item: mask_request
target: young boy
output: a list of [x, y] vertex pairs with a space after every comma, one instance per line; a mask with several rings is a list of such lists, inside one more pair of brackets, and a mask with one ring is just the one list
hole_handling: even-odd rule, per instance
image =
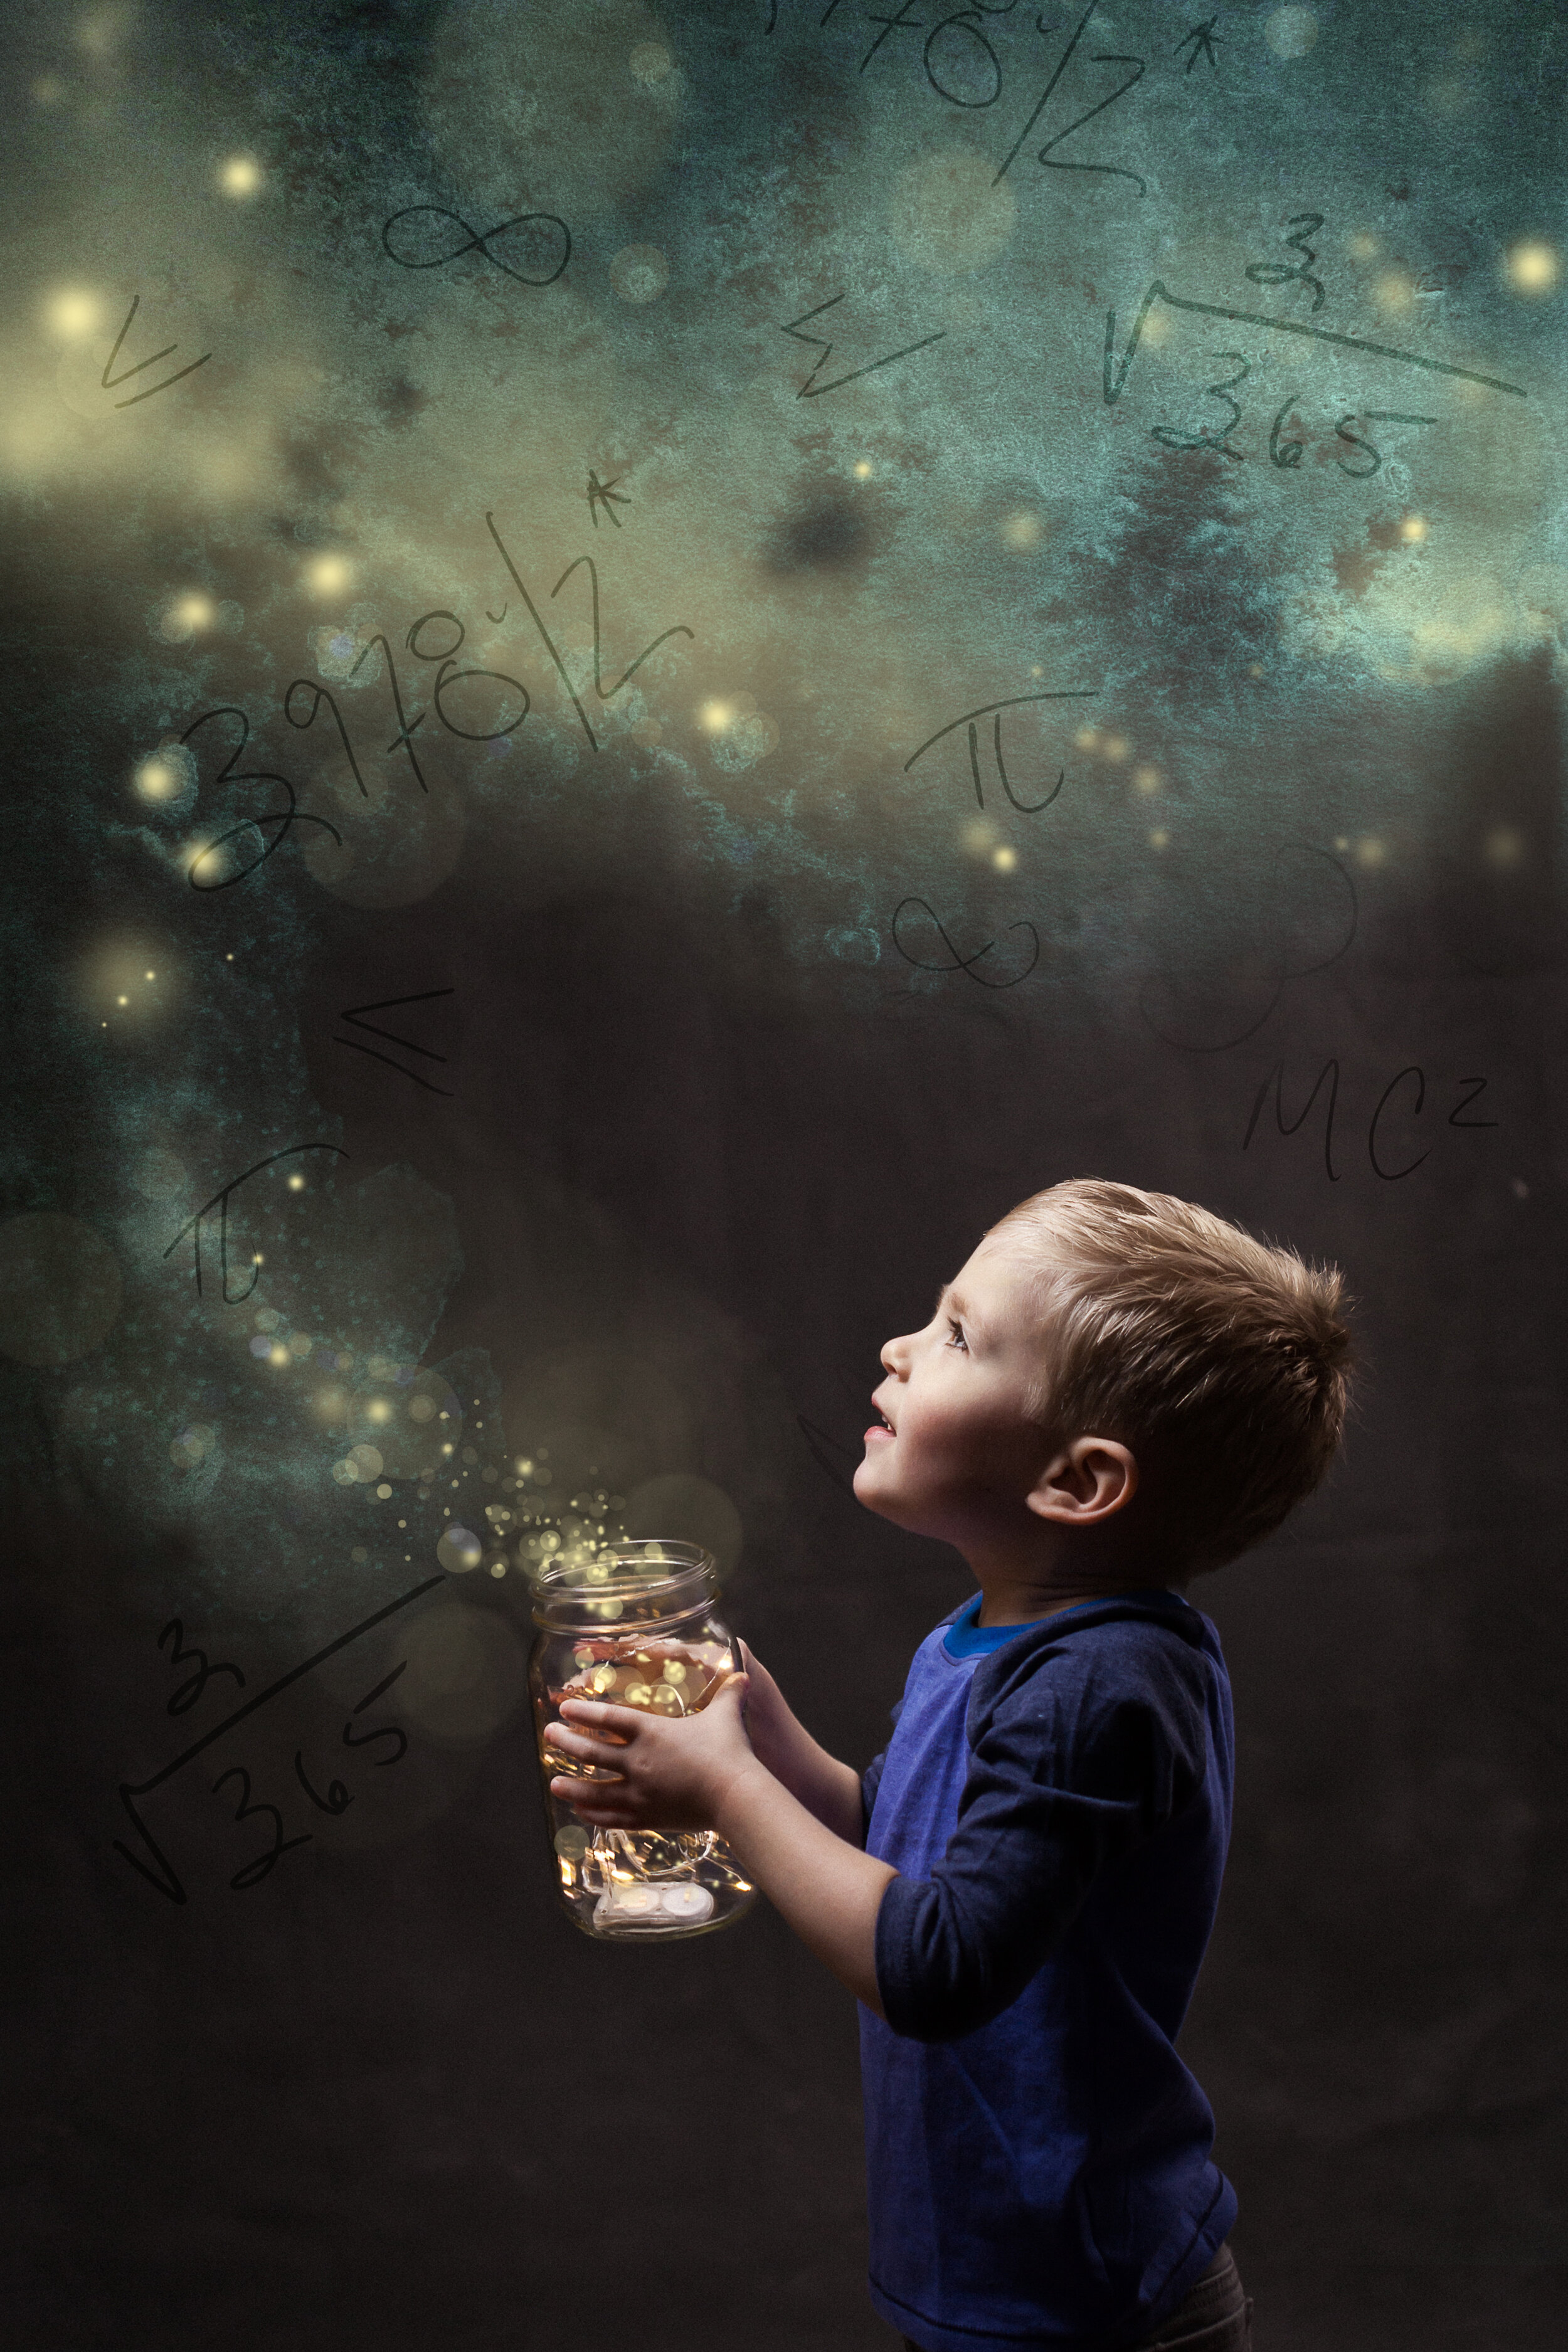
[[1327, 1469], [1343, 1425], [1348, 1345], [1338, 1279], [1186, 1202], [1111, 1183], [1081, 1180], [1035, 1195], [990, 1231], [919, 1332], [889, 1341], [855, 1492], [874, 1511], [960, 1549], [981, 1588], [917, 1652], [890, 1745], [862, 1777], [817, 1746], [753, 1657], [700, 1715], [672, 1723], [593, 1701], [566, 1701], [560, 1745], [620, 1778], [552, 1785], [595, 1827], [717, 1829], [795, 1930], [861, 2001], [873, 2303], [915, 2352], [1119, 2352], [1167, 2344], [1189, 2352], [1244, 2352], [1251, 2314], [1226, 2245], [1237, 2200], [1211, 2159], [1214, 2116], [1174, 2047], [1213, 1925], [1229, 1831], [1233, 1744], [1229, 1687], [1215, 1628], [1184, 1598], [1186, 1583], [1268, 1534]]

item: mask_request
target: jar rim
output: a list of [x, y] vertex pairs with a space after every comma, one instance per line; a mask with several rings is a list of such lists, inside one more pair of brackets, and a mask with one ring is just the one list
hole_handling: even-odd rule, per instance
[[[637, 1600], [659, 1603], [687, 1591], [694, 1601], [710, 1597], [718, 1589], [717, 1562], [705, 1547], [682, 1539], [648, 1538], [625, 1540], [602, 1547], [591, 1562], [565, 1567], [542, 1567], [532, 1574], [534, 1620], [541, 1624], [552, 1623], [555, 1611], [594, 1611], [595, 1604]], [[600, 1571], [590, 1581], [589, 1569]], [[671, 1615], [689, 1613], [678, 1608]]]

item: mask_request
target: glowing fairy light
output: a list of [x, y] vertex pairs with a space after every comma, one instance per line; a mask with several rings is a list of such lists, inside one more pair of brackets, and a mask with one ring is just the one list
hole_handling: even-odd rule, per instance
[[79, 341], [91, 334], [99, 323], [99, 304], [85, 290], [66, 289], [58, 291], [51, 299], [48, 309], [48, 321], [53, 333], [68, 340]]
[[1401, 537], [1406, 544], [1417, 544], [1425, 541], [1428, 532], [1428, 526], [1426, 519], [1418, 515], [1408, 515], [1403, 520], [1401, 526]]
[[995, 869], [1002, 872], [1010, 872], [1016, 869], [1018, 861], [1016, 851], [1010, 846], [1002, 845], [994, 852], [991, 862]]
[[305, 1186], [305, 1179], [302, 1174], [296, 1172], [289, 1176], [287, 1181], [289, 1189], [295, 1192], [302, 1191]]
[[1531, 240], [1520, 243], [1510, 249], [1505, 260], [1508, 278], [1517, 290], [1530, 295], [1550, 291], [1557, 283], [1561, 271], [1560, 257], [1552, 247], [1542, 241]]
[[135, 788], [143, 798], [155, 803], [177, 795], [184, 781], [171, 761], [155, 755], [139, 763], [134, 775]]
[[199, 592], [190, 592], [178, 598], [174, 604], [172, 616], [188, 634], [209, 627], [216, 618], [216, 610], [210, 599]]
[[733, 704], [717, 699], [710, 699], [702, 705], [699, 713], [700, 723], [707, 732], [716, 734], [723, 731], [731, 726], [737, 714]]
[[857, 462], [853, 469], [856, 478], [863, 480], [870, 478], [873, 473], [873, 467], [870, 461], [863, 459]]
[[1157, 852], [1163, 851], [1169, 845], [1170, 835], [1167, 829], [1162, 827], [1151, 830], [1148, 837], [1150, 846]]
[[306, 572], [307, 583], [313, 594], [331, 594], [346, 589], [352, 579], [352, 569], [345, 560], [336, 555], [324, 555], [315, 559]]
[[1037, 546], [1044, 534], [1044, 526], [1039, 516], [1024, 509], [1006, 517], [1001, 525], [1001, 535], [1005, 543], [1015, 551], [1025, 551]]
[[1142, 794], [1147, 796], [1152, 795], [1160, 790], [1163, 780], [1159, 768], [1145, 763], [1135, 770], [1132, 780], [1135, 789]]
[[218, 174], [219, 184], [225, 193], [235, 198], [242, 198], [254, 194], [261, 184], [261, 169], [253, 158], [246, 155], [235, 155], [226, 159], [220, 167]]

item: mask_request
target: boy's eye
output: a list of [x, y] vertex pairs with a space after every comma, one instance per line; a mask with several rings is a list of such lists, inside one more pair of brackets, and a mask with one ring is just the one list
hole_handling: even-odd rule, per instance
[[967, 1352], [967, 1344], [961, 1327], [957, 1321], [950, 1318], [947, 1322], [950, 1338], [949, 1344], [955, 1345]]

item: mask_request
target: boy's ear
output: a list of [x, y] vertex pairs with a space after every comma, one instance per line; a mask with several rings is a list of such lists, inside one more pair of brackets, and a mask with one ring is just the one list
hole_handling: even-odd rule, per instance
[[1072, 1441], [1044, 1466], [1026, 1499], [1028, 1507], [1039, 1517], [1065, 1526], [1086, 1528], [1103, 1522], [1131, 1501], [1139, 1484], [1138, 1464], [1131, 1449], [1117, 1440], [1084, 1435]]

